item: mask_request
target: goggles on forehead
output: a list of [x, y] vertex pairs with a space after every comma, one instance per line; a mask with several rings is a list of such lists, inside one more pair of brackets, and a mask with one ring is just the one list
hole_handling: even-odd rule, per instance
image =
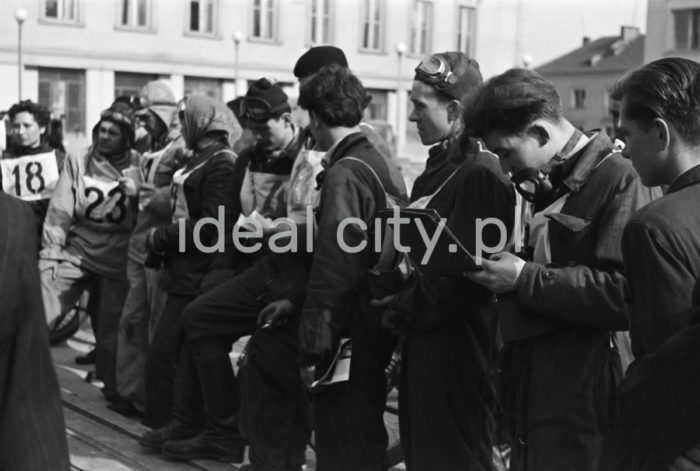
[[424, 59], [415, 69], [416, 78], [432, 86], [441, 91], [447, 90], [457, 81], [457, 77], [453, 73], [449, 64], [441, 57], [432, 55]]
[[243, 97], [238, 104], [239, 106], [238, 114], [248, 120], [260, 122], [265, 122], [274, 117], [275, 114], [286, 109], [288, 105], [286, 102], [273, 107], [269, 102], [261, 98], [255, 97]]
[[123, 124], [127, 126], [132, 126], [133, 122], [128, 116], [120, 112], [115, 111], [109, 109], [102, 111], [100, 116], [100, 120], [106, 120], [111, 121], [117, 124]]

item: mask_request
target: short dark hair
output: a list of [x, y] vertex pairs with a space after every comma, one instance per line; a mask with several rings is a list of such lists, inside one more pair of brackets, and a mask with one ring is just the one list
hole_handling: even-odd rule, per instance
[[562, 118], [561, 100], [553, 85], [536, 72], [525, 69], [512, 69], [491, 79], [465, 103], [464, 120], [466, 132], [473, 136], [482, 137], [494, 131], [498, 131], [508, 134], [522, 134], [532, 122], [538, 119], [545, 119], [555, 122]]
[[693, 145], [700, 145], [700, 64], [691, 60], [676, 57], [657, 60], [630, 72], [614, 85], [611, 96], [615, 100], [627, 99], [625, 109], [621, 111], [625, 117], [647, 127], [657, 118], [664, 119], [673, 125], [684, 140]]
[[17, 114], [24, 112], [26, 112], [32, 115], [39, 126], [42, 127], [48, 126], [50, 119], [50, 115], [49, 110], [45, 107], [29, 100], [23, 100], [15, 104], [9, 109], [8, 113], [10, 120], [14, 120]]
[[299, 106], [318, 115], [323, 122], [330, 126], [337, 127], [352, 127], [358, 125], [362, 119], [364, 110], [371, 100], [371, 96], [367, 93], [361, 82], [348, 68], [334, 64], [322, 67], [319, 72], [311, 76], [301, 87], [298, 102]]

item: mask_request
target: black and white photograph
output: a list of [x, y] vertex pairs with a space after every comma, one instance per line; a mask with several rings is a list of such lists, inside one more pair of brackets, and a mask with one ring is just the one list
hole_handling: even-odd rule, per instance
[[700, 471], [700, 0], [0, 0], [0, 471]]

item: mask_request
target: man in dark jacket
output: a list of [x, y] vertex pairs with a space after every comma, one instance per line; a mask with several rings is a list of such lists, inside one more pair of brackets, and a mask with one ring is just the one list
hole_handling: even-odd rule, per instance
[[37, 247], [34, 218], [28, 206], [4, 194], [0, 194], [0, 220], [6, 222], [0, 226], [0, 296], [3, 301], [3, 306], [0, 312], [0, 352], [0, 469], [18, 471], [65, 471], [69, 469], [68, 454], [59, 389], [50, 354], [37, 265]]
[[[419, 270], [409, 287], [392, 298], [389, 313], [394, 313], [392, 322], [401, 326], [405, 334], [402, 351], [401, 380], [399, 388], [401, 444], [408, 470], [470, 470], [491, 469], [493, 456], [495, 388], [491, 378], [495, 370], [496, 324], [491, 313], [491, 295], [486, 289], [453, 273], [449, 276], [422, 275]], [[472, 254], [477, 250], [477, 219], [497, 218], [506, 230], [503, 234], [491, 227], [478, 235], [485, 246], [494, 247], [512, 231], [514, 196], [507, 176], [501, 172], [496, 155], [482, 150], [478, 141], [465, 139], [463, 147], [457, 140], [457, 133], [461, 128], [462, 107], [460, 100], [482, 84], [478, 62], [457, 51], [431, 55], [417, 66], [411, 96], [414, 108], [409, 119], [416, 123], [421, 141], [431, 147], [425, 171], [416, 179], [411, 196], [412, 206], [433, 208], [447, 219], [447, 226]]]
[[[645, 185], [669, 185], [666, 195], [635, 213], [625, 228], [623, 236], [623, 253], [632, 295], [631, 338], [635, 361], [620, 388], [621, 414], [607, 445], [602, 469], [666, 469], [674, 458], [700, 441], [696, 422], [689, 417], [697, 418], [699, 383], [697, 373], [700, 364], [696, 351], [698, 325], [688, 326], [693, 306], [698, 304], [698, 280], [700, 276], [700, 215], [696, 207], [700, 199], [700, 122], [697, 111], [700, 64], [687, 59], [667, 58], [650, 63], [632, 72], [616, 84], [615, 97], [621, 99], [620, 132], [627, 142], [625, 150]], [[696, 300], [692, 302], [694, 286]]]
[[517, 293], [511, 310], [500, 308], [499, 313], [505, 346], [502, 374], [504, 414], [510, 421], [512, 455], [511, 470], [563, 469], [589, 471], [597, 469], [603, 440], [611, 428], [616, 409], [615, 390], [621, 374], [620, 357], [611, 346], [610, 331], [628, 329], [627, 288], [620, 248], [621, 231], [633, 212], [649, 202], [649, 191], [643, 187], [630, 161], [617, 152], [603, 131], [584, 134], [562, 116], [560, 98], [552, 85], [533, 71], [514, 69], [490, 80], [475, 98], [466, 129], [483, 139], [489, 149], [498, 155], [504, 172], [510, 172], [517, 191], [532, 205], [523, 220], [528, 239], [516, 238], [516, 250], [525, 249], [524, 259], [508, 252], [496, 253], [482, 263], [484, 270], [467, 276], [496, 293]]
[[385, 455], [387, 438], [382, 417], [386, 393], [384, 371], [392, 349], [391, 339], [381, 328], [379, 315], [369, 307], [370, 296], [366, 272], [376, 261], [377, 255], [370, 246], [374, 238], [374, 220], [387, 204], [387, 193], [397, 198], [402, 192], [392, 184], [392, 176], [384, 160], [359, 130], [363, 110], [367, 102], [367, 93], [359, 80], [346, 69], [334, 65], [322, 69], [302, 84], [298, 103], [309, 112], [311, 132], [319, 148], [326, 151], [327, 168], [322, 175], [320, 202], [317, 214], [318, 229], [308, 289], [301, 315], [300, 338], [300, 363], [305, 367], [315, 366], [318, 373], [329, 367], [329, 360], [343, 338], [352, 338], [352, 355], [349, 380], [325, 386], [313, 397], [318, 470], [386, 470]]

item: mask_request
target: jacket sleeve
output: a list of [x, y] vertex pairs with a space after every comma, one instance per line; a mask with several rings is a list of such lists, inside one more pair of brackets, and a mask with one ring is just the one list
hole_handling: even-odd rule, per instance
[[[224, 208], [224, 238], [226, 244], [231, 240], [232, 218], [232, 204], [235, 192], [232, 184], [234, 163], [226, 158], [215, 158], [212, 162], [200, 170], [206, 172], [201, 183], [201, 201], [199, 214], [192, 216], [185, 221], [184, 229], [185, 239], [185, 246], [189, 249], [194, 246], [193, 234], [196, 223], [204, 218], [211, 218], [219, 220], [219, 207]], [[173, 252], [179, 250], [180, 238], [180, 223], [173, 223], [157, 230], [154, 237], [156, 249]], [[201, 228], [198, 239], [202, 246], [211, 247], [217, 240], [219, 236], [217, 225], [213, 224], [204, 224]]]
[[517, 281], [517, 289], [521, 303], [542, 315], [584, 326], [602, 330], [628, 330], [629, 324], [628, 298], [629, 292], [621, 252], [621, 240], [623, 229], [633, 213], [649, 202], [649, 192], [641, 183], [636, 174], [628, 173], [625, 178], [620, 179], [609, 202], [601, 208], [602, 213], [598, 230], [595, 251], [596, 266], [578, 265], [557, 267], [530, 262], [526, 263]]
[[[321, 210], [307, 295], [301, 314], [300, 339], [300, 364], [305, 365], [316, 364], [323, 355], [331, 350], [342, 336], [348, 336], [353, 319], [354, 307], [358, 306], [358, 300], [369, 263], [370, 251], [370, 242], [365, 222], [375, 214], [376, 206], [372, 192], [357, 180], [350, 170], [341, 165], [336, 165], [327, 171], [321, 195]], [[362, 250], [351, 250], [362, 245]], [[344, 224], [354, 218], [352, 224]]]
[[687, 268], [688, 264], [678, 258], [677, 251], [672, 250], [667, 240], [640, 220], [635, 219], [626, 228], [623, 235], [623, 253], [626, 267], [628, 267], [634, 317], [630, 332], [634, 356], [640, 358], [648, 353], [654, 352], [669, 338], [688, 324], [689, 308], [691, 304], [691, 292], [686, 288], [695, 284], [695, 276]]
[[73, 190], [73, 182], [77, 177], [78, 161], [70, 156], [65, 162], [52, 196], [50, 200], [42, 232], [42, 246], [40, 258], [54, 260], [64, 260], [66, 256], [63, 250], [65, 248], [70, 227], [73, 223], [75, 212], [75, 196]]

